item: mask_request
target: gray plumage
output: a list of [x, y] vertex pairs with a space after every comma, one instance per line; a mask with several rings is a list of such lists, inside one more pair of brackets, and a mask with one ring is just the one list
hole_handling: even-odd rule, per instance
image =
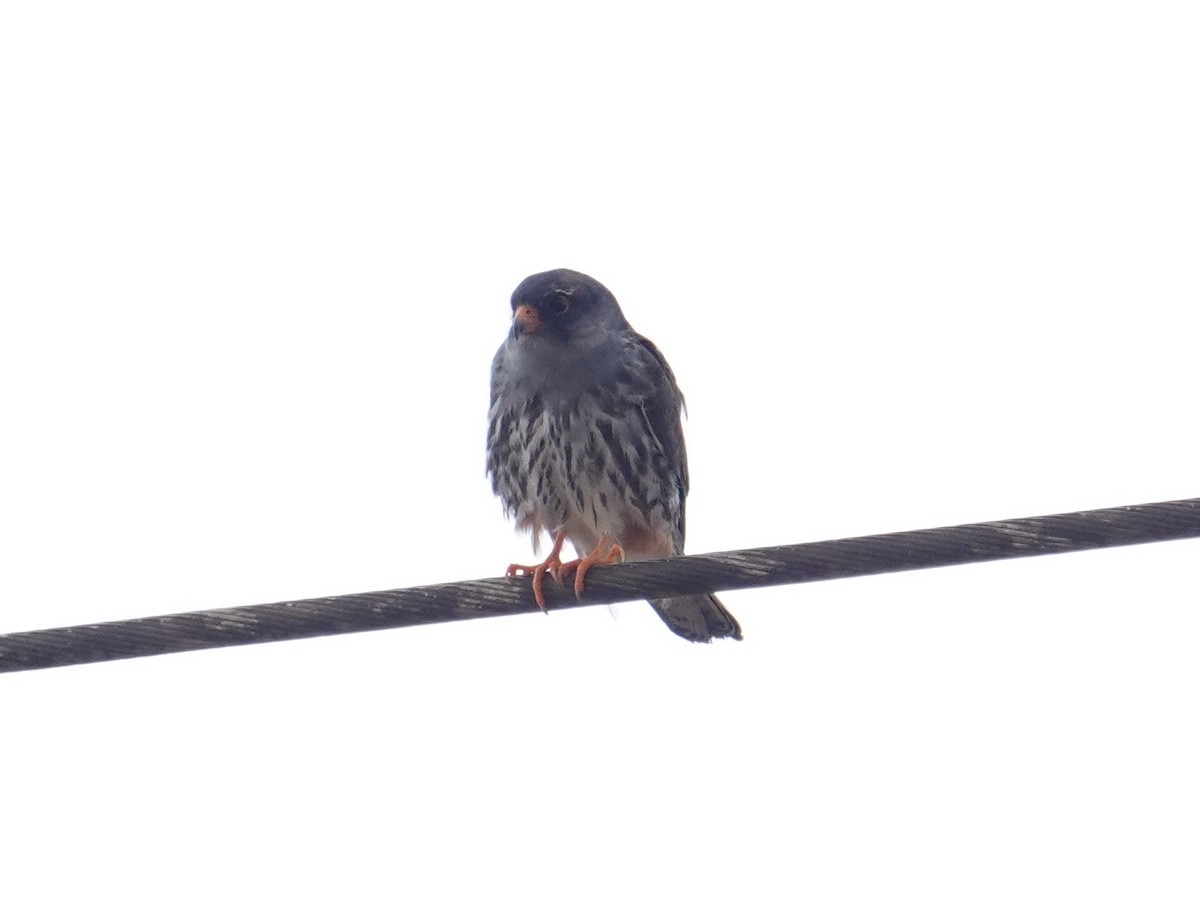
[[[493, 488], [519, 529], [531, 530], [536, 551], [540, 532], [565, 533], [580, 555], [590, 552], [604, 534], [621, 545], [630, 561], [683, 553], [688, 472], [681, 422], [683, 399], [670, 367], [654, 344], [631, 329], [613, 295], [600, 283], [582, 273], [560, 269], [525, 278], [513, 294], [514, 326], [493, 360], [486, 464]], [[650, 602], [672, 631], [690, 640], [706, 642], [717, 636], [741, 639], [740, 626], [711, 593]]]

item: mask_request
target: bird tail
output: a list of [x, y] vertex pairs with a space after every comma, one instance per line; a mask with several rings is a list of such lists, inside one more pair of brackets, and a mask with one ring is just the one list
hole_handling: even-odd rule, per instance
[[742, 637], [740, 625], [713, 594], [695, 595], [648, 601], [666, 624], [674, 633], [690, 641], [708, 643], [714, 638], [730, 638], [741, 641]]

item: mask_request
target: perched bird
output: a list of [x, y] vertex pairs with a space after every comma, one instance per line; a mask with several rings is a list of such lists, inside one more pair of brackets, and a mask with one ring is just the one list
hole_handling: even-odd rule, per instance
[[[582, 590], [586, 570], [597, 564], [680, 555], [683, 551], [688, 473], [681, 421], [683, 399], [671, 369], [656, 346], [631, 328], [612, 293], [597, 281], [579, 272], [561, 269], [528, 276], [512, 294], [513, 328], [493, 359], [486, 467], [494, 490], [519, 529], [531, 530], [535, 552], [543, 529], [554, 539], [550, 555], [538, 565], [510, 565], [508, 575], [531, 574], [536, 601], [544, 608], [542, 585], [546, 573], [560, 581], [573, 571], [576, 594]], [[713, 594], [703, 594], [649, 601], [671, 630], [690, 641], [708, 642], [715, 637], [741, 638], [740, 626]], [[565, 540], [570, 540], [580, 559], [565, 562], [559, 557]]]

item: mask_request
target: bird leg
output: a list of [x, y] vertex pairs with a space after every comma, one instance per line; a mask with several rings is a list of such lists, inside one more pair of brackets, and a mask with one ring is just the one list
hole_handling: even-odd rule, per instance
[[625, 561], [625, 552], [621, 546], [606, 534], [602, 534], [595, 548], [585, 556], [559, 565], [553, 576], [560, 582], [574, 569], [574, 590], [577, 598], [582, 596], [586, 572], [596, 565], [603, 565]]
[[532, 575], [532, 588], [537, 606], [546, 613], [545, 599], [542, 587], [544, 576], [548, 572], [561, 584], [563, 579], [559, 573], [563, 565], [560, 556], [565, 537], [565, 532], [560, 531], [555, 535], [553, 545], [549, 554], [543, 562], [535, 565], [512, 564], [507, 568], [506, 577]]

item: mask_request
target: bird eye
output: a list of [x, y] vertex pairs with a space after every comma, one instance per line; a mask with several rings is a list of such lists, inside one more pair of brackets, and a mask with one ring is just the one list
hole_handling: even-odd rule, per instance
[[546, 299], [545, 308], [550, 312], [557, 314], [561, 314], [566, 312], [570, 305], [569, 297], [561, 294], [556, 294]]

